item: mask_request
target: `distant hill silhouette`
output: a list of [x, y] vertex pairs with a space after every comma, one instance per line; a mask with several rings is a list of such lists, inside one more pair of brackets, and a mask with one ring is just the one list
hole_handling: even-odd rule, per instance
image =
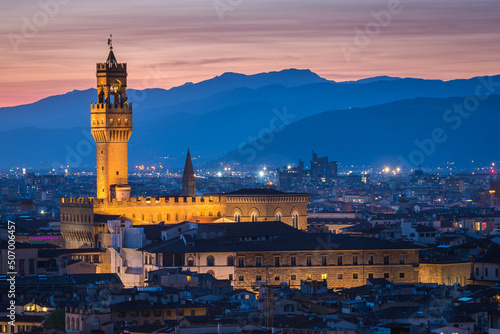
[[[236, 149], [266, 134], [266, 129], [287, 125], [283, 131], [273, 134], [274, 138], [255, 159], [269, 159], [268, 163], [292, 162], [307, 152], [303, 157], [308, 159], [312, 148], [330, 155], [331, 159], [360, 161], [366, 163], [374, 160], [370, 156], [390, 156], [394, 154], [391, 145], [370, 147], [388, 136], [377, 129], [396, 133], [410, 124], [415, 126], [400, 135], [412, 136], [417, 126], [433, 125], [437, 122], [430, 110], [442, 115], [447, 105], [464, 99], [414, 99], [421, 97], [441, 98], [462, 97], [474, 94], [480, 78], [448, 81], [378, 77], [349, 82], [336, 82], [325, 80], [309, 70], [289, 70], [251, 75], [229, 73], [195, 84], [190, 83], [167, 90], [162, 89], [128, 90], [130, 101], [134, 103], [134, 128], [129, 147], [130, 165], [161, 160], [167, 166], [182, 166], [186, 147], [191, 147], [195, 165], [211, 159], [228, 158], [244, 162], [248, 159], [240, 154], [234, 155]], [[80, 165], [95, 166], [95, 147], [90, 134], [89, 105], [96, 100], [95, 88], [50, 97], [31, 104], [0, 109], [0, 140], [4, 143], [0, 152], [0, 167], [25, 166]], [[344, 136], [341, 141], [345, 147], [334, 146], [322, 137], [322, 131], [331, 131], [333, 119], [314, 118], [331, 113], [344, 128], [333, 128]], [[487, 119], [471, 117], [464, 122], [463, 130], [468, 126], [489, 126]], [[293, 138], [291, 130], [302, 144], [294, 149], [290, 146]], [[349, 153], [356, 149], [364, 152], [361, 143], [372, 150], [354, 156]], [[495, 101], [493, 97], [481, 103], [481, 110]], [[462, 149], [449, 155], [475, 149], [466, 144]], [[318, 121], [318, 131], [314, 129], [311, 119]], [[400, 108], [389, 112], [386, 108], [394, 105]], [[285, 122], [279, 117], [284, 114], [289, 115]], [[492, 79], [500, 83], [500, 75]]]
[[499, 159], [497, 144], [500, 140], [498, 125], [500, 121], [500, 95], [492, 95], [480, 102], [479, 107], [466, 118], [457, 113], [448, 111], [455, 105], [462, 105], [465, 98], [420, 98], [389, 103], [370, 107], [320, 113], [292, 123], [281, 131], [273, 134], [272, 140], [267, 144], [260, 139], [228, 154], [221, 159], [228, 162], [253, 163], [271, 163], [283, 166], [295, 162], [301, 157], [308, 164], [313, 149], [345, 164], [374, 164], [380, 166], [387, 165], [414, 168], [420, 164], [429, 166], [449, 162], [464, 166], [471, 162], [488, 164]]

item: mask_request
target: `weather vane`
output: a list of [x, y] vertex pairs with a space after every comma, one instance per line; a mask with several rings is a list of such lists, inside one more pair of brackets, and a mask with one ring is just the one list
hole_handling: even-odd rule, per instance
[[110, 37], [108, 39], [108, 45], [112, 50], [112, 34], [110, 34]]

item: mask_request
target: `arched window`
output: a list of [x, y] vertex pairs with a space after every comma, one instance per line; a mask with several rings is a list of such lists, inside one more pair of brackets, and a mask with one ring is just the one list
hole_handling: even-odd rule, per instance
[[292, 215], [292, 225], [294, 228], [298, 228], [299, 220], [299, 216], [297, 212], [294, 212]]
[[80, 329], [80, 320], [78, 317], [76, 320], [76, 330], [79, 331]]
[[280, 221], [281, 223], [282, 219], [282, 215], [281, 212], [278, 211], [275, 215], [275, 219], [276, 221]]
[[230, 256], [228, 256], [227, 259], [227, 266], [234, 266], [234, 257]]
[[215, 272], [212, 270], [208, 270], [207, 273], [208, 274], [215, 277]]
[[258, 216], [257, 212], [253, 211], [255, 212], [252, 212], [251, 217], [251, 221], [253, 222], [257, 222], [258, 220]]
[[241, 220], [241, 216], [239, 212], [236, 212], [234, 215], [234, 219], [236, 222], [240, 222]]
[[70, 329], [73, 330], [75, 330], [75, 318], [71, 318], [71, 325]]
[[69, 315], [66, 319], [66, 329], [68, 329], [69, 331], [70, 327], [70, 318]]
[[210, 255], [210, 256], [207, 257], [207, 266], [214, 266], [215, 264], [215, 259], [214, 257]]

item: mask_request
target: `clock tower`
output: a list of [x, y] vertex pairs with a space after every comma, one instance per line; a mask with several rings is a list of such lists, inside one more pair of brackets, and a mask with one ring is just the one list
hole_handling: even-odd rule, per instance
[[127, 103], [127, 70], [126, 63], [118, 63], [113, 52], [114, 51], [109, 40], [110, 50], [106, 62], [96, 64], [98, 103], [91, 103], [91, 126], [92, 134], [96, 142], [97, 194], [97, 199], [118, 200], [128, 200], [130, 196], [130, 186], [128, 186], [128, 141], [132, 132], [132, 103]]

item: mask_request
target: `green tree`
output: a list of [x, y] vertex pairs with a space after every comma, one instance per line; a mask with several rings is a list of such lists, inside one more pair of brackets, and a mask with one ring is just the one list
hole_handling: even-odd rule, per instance
[[63, 309], [57, 309], [48, 314], [43, 324], [44, 327], [49, 327], [58, 330], [64, 331], [65, 329], [65, 310]]

